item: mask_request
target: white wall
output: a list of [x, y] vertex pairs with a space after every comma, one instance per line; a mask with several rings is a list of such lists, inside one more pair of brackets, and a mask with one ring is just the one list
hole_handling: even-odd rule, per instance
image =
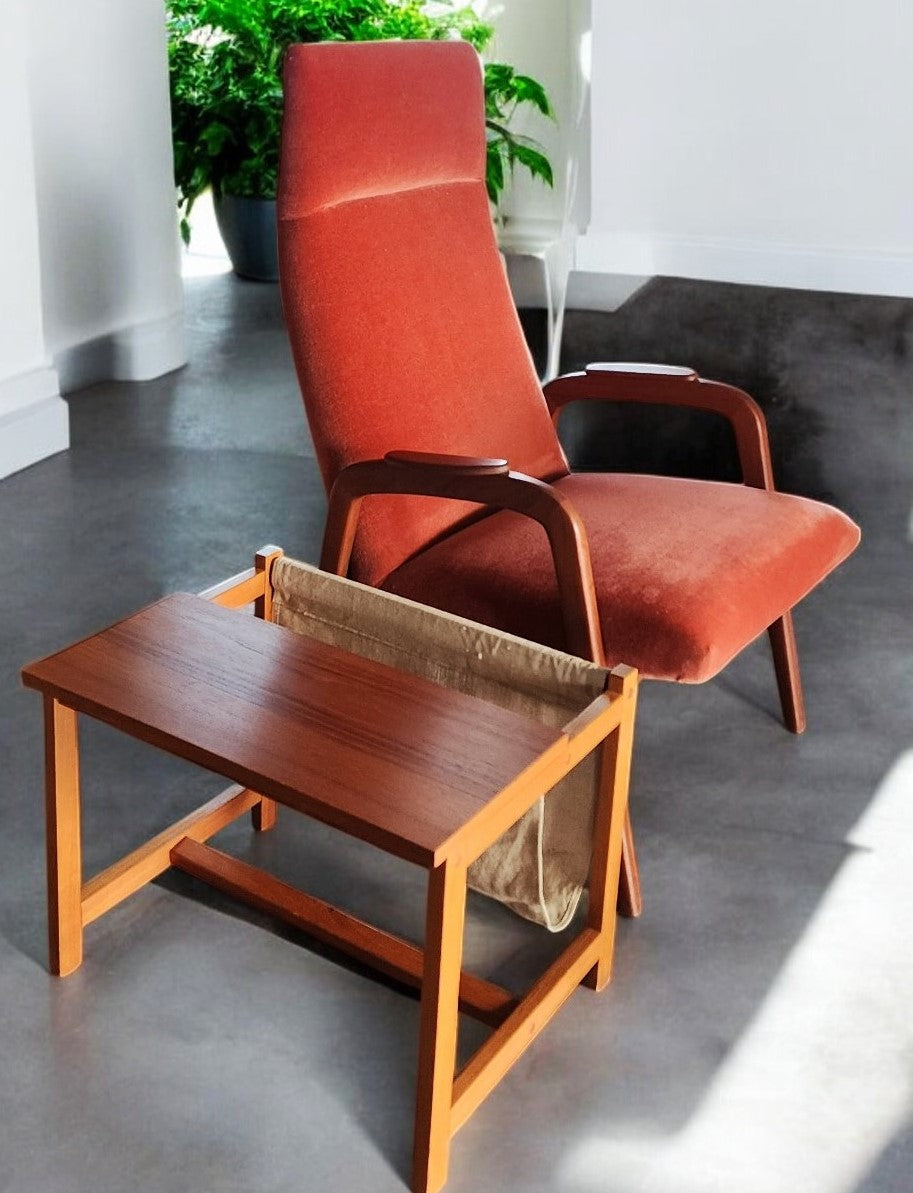
[[5, 0], [0, 7], [0, 143], [3, 147], [3, 167], [0, 171], [0, 239], [3, 267], [0, 271], [0, 478], [68, 446], [67, 407], [58, 395], [58, 384], [45, 347], [42, 320], [36, 200], [26, 66], [22, 50], [25, 34], [25, 10], [22, 0]]
[[913, 296], [913, 157], [910, 127], [913, 97], [913, 7], [908, 0], [767, 1], [758, 5], [726, 0], [645, 0], [637, 5], [595, 0], [592, 95], [593, 161], [592, 217], [589, 233], [578, 245], [578, 267], [595, 272], [673, 275], [788, 286]]
[[[544, 306], [547, 302], [541, 254], [525, 255], [524, 245], [549, 245], [553, 298], [564, 285], [565, 270], [573, 266], [577, 237], [590, 223], [591, 193], [590, 79], [592, 68], [592, 9], [599, 0], [476, 0], [475, 9], [496, 28], [495, 36], [485, 56], [490, 60], [510, 62], [520, 72], [532, 75], [545, 85], [555, 111], [556, 121], [548, 121], [533, 111], [517, 111], [511, 127], [538, 140], [548, 154], [554, 170], [554, 188], [550, 189], [520, 168], [506, 188], [501, 207], [507, 222], [498, 237], [506, 251], [511, 288], [519, 306]], [[568, 288], [568, 305], [614, 311], [646, 279], [586, 275], [571, 269]]]
[[[588, 77], [590, 66], [588, 55], [591, 0], [490, 0], [475, 7], [497, 30], [485, 57], [490, 60], [510, 62], [520, 73], [532, 75], [544, 84], [555, 110], [556, 121], [550, 121], [531, 109], [518, 111], [511, 127], [538, 140], [547, 151], [555, 171], [555, 186], [551, 190], [519, 168], [506, 189], [502, 207], [507, 218], [522, 222], [542, 219], [561, 222], [565, 213], [569, 187], [573, 188], [574, 216], [577, 225], [584, 228], [589, 220], [589, 138]], [[574, 177], [567, 175], [573, 158]]]
[[28, 0], [28, 47], [45, 337], [65, 392], [104, 378], [146, 380], [184, 364], [180, 263], [174, 204], [163, 0]]

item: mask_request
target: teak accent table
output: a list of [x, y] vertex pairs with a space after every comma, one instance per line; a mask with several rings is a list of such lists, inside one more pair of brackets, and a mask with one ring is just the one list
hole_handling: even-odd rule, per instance
[[[612, 672], [609, 689], [561, 730], [269, 624], [269, 556], [259, 556], [257, 568], [215, 591], [215, 602], [184, 594], [170, 596], [92, 637], [23, 669], [23, 683], [42, 692], [45, 708], [47, 856], [51, 972], [66, 976], [81, 965], [83, 928], [173, 864], [205, 879], [422, 991], [413, 1175], [415, 1193], [439, 1190], [446, 1180], [450, 1139], [581, 981], [601, 990], [610, 977], [637, 677], [628, 667]], [[604, 746], [586, 927], [523, 998], [460, 970], [467, 866], [537, 799], [601, 742]], [[272, 827], [276, 801], [429, 870], [425, 950], [367, 924], [203, 843], [249, 809], [257, 829]], [[81, 712], [226, 777], [235, 785], [87, 882], [82, 880], [77, 716]], [[462, 1071], [454, 1077], [459, 1008], [495, 1029]], [[238, 606], [257, 600], [261, 618], [240, 615], [218, 605]]]

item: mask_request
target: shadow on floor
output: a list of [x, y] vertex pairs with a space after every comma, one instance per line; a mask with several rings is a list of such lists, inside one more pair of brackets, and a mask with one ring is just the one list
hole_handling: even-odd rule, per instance
[[[913, 923], [902, 860], [913, 836], [888, 779], [913, 743], [910, 516], [913, 446], [909, 302], [656, 280], [615, 314], [568, 313], [564, 365], [614, 357], [683, 362], [751, 389], [768, 413], [781, 487], [834, 500], [864, 525], [859, 553], [800, 608], [797, 623], [810, 716], [809, 733], [796, 739], [781, 729], [766, 644], [751, 647], [716, 681], [698, 688], [645, 685], [638, 728], [633, 800], [646, 896], [644, 919], [621, 925], [615, 980], [602, 996], [580, 990], [456, 1140], [449, 1189], [637, 1193], [897, 1192], [911, 1163], [910, 1080], [890, 1064], [913, 1046], [907, 1006], [913, 987], [907, 944]], [[271, 540], [304, 559], [316, 559], [325, 507], [273, 290], [221, 276], [187, 285], [191, 364], [177, 375], [142, 385], [105, 384], [70, 397], [74, 448], [1, 484], [0, 727], [4, 773], [0, 846], [0, 1023], [7, 1080], [0, 1079], [0, 1142], [10, 1193], [119, 1193], [127, 1170], [135, 1190], [351, 1188], [399, 1190], [409, 1162], [416, 1004], [173, 878], [147, 889], [89, 930], [84, 971], [55, 983], [41, 969], [44, 953], [40, 704], [18, 686], [18, 668], [174, 589], [195, 590], [246, 566], [254, 549]], [[225, 832], [226, 847], [413, 940], [422, 935], [423, 874], [289, 814], [276, 832], [255, 840], [243, 823]], [[219, 781], [93, 724], [84, 727], [86, 867], [94, 872], [220, 788]], [[685, 426], [635, 428], [588, 416], [565, 428], [572, 457], [586, 464], [707, 472], [726, 455], [721, 431], [694, 453]], [[505, 984], [523, 986], [561, 944], [481, 900], [474, 900], [466, 941], [467, 965]], [[808, 1163], [817, 1154], [859, 1166], [852, 1187]], [[873, 838], [867, 818], [893, 809]]]

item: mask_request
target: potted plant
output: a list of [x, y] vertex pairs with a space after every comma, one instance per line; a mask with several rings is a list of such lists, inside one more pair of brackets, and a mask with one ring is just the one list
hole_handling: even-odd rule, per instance
[[[266, 281], [276, 279], [275, 206], [282, 107], [281, 68], [283, 53], [289, 44], [329, 40], [432, 39], [463, 37], [481, 52], [494, 33], [470, 8], [423, 0], [168, 0], [167, 15], [175, 174], [183, 240], [190, 243], [190, 213], [197, 197], [211, 187], [217, 219], [236, 273]], [[547, 157], [536, 142], [511, 132], [510, 119], [518, 105], [530, 105], [547, 117], [553, 113], [542, 85], [505, 63], [488, 63], [485, 69], [488, 192], [495, 210], [511, 170], [518, 164], [551, 186], [553, 174]]]

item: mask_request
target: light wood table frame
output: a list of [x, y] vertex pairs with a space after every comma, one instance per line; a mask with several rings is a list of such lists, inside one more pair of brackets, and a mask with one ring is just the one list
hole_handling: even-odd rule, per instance
[[[412, 1186], [417, 1193], [440, 1190], [446, 1180], [451, 1138], [581, 982], [601, 990], [610, 979], [637, 687], [636, 672], [620, 666], [610, 674], [607, 690], [560, 730], [271, 625], [270, 567], [281, 550], [264, 547], [251, 570], [197, 597], [178, 594], [23, 670], [23, 683], [43, 693], [45, 714], [48, 908], [51, 972], [63, 977], [81, 965], [84, 927], [174, 865], [302, 929], [401, 982], [422, 989]], [[461, 970], [467, 867], [538, 799], [592, 750], [602, 750], [586, 926], [523, 997]], [[429, 875], [424, 949], [403, 941], [206, 844], [209, 837], [250, 809], [257, 831], [273, 827], [279, 802], [426, 868]], [[234, 785], [87, 882], [82, 877], [77, 717], [81, 712], [233, 780]], [[459, 1073], [455, 1073], [459, 1010], [493, 1027], [492, 1034]], [[260, 621], [216, 608], [238, 609], [253, 602]]]

